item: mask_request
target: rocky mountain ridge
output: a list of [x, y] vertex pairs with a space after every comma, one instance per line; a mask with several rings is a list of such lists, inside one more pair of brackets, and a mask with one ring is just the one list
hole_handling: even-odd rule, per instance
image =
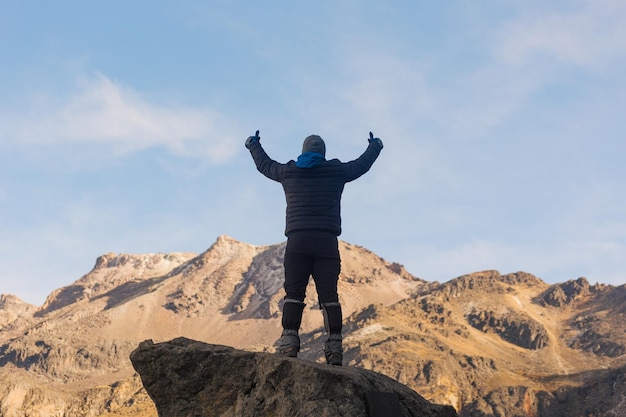
[[[433, 403], [454, 405], [460, 416], [626, 416], [625, 366], [626, 332], [626, 286], [592, 285], [584, 277], [553, 285], [525, 272], [501, 275], [497, 270], [468, 274], [443, 283], [427, 282], [411, 275], [401, 265], [384, 260], [365, 248], [341, 242], [342, 266], [339, 288], [345, 319], [345, 364], [380, 372], [410, 387]], [[46, 415], [156, 416], [156, 411], [129, 362], [130, 352], [143, 340], [165, 341], [181, 337], [258, 352], [272, 352], [280, 330], [283, 243], [269, 246], [253, 246], [222, 235], [208, 250], [198, 255], [189, 253], [137, 255], [107, 254], [97, 258], [94, 269], [73, 283], [50, 294], [43, 307], [32, 306], [11, 295], [0, 295], [0, 417], [22, 417], [42, 412]], [[321, 362], [322, 321], [312, 283], [308, 289], [302, 333], [302, 360]]]

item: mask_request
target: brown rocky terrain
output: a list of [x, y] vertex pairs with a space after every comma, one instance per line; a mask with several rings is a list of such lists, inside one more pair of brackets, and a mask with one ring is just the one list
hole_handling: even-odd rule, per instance
[[[626, 416], [626, 286], [592, 285], [583, 277], [553, 286], [525, 272], [502, 275], [495, 270], [472, 273], [441, 284], [416, 279], [400, 265], [386, 261], [362, 247], [342, 242], [341, 300], [344, 307], [345, 365], [383, 373], [416, 391], [430, 402], [453, 405], [461, 416]], [[156, 410], [130, 363], [129, 354], [145, 339], [161, 342], [181, 337], [256, 352], [272, 352], [280, 330], [282, 259], [284, 245], [254, 246], [222, 236], [203, 254], [102, 255], [92, 271], [70, 285], [52, 292], [42, 307], [31, 306], [12, 295], [0, 295], [0, 417], [47, 416], [156, 416]], [[322, 320], [311, 283], [303, 324], [303, 360], [321, 362]]]

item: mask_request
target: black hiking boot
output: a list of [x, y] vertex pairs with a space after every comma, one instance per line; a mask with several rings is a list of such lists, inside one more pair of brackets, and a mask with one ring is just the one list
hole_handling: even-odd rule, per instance
[[342, 334], [330, 334], [330, 335], [324, 346], [324, 350], [327, 363], [328, 364], [336, 366], [342, 366], [343, 359]]
[[300, 349], [300, 339], [298, 334], [298, 330], [284, 329], [280, 338], [277, 343], [278, 344], [277, 353], [284, 356], [291, 357], [296, 357]]

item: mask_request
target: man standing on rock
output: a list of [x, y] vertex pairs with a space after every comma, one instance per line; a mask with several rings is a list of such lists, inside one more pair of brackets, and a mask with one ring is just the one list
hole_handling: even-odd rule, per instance
[[285, 279], [284, 286], [286, 294], [284, 301], [282, 323], [283, 331], [278, 343], [278, 353], [295, 358], [300, 349], [300, 339], [298, 333], [301, 324], [306, 288], [311, 275], [314, 280], [324, 318], [325, 329], [328, 335], [324, 348], [327, 364], [342, 366], [343, 357], [342, 336], [342, 313], [337, 291], [337, 286], [340, 269], [340, 257], [337, 238], [341, 233], [340, 201], [345, 184], [358, 178], [370, 169], [383, 147], [383, 143], [370, 132], [369, 145], [363, 154], [356, 160], [344, 163], [337, 159], [325, 160], [326, 145], [321, 136], [309, 135], [304, 141], [301, 154], [296, 161], [292, 160], [285, 164], [279, 163], [271, 159], [260, 145], [259, 130], [254, 136], [250, 136], [245, 143], [251, 154], [259, 172], [269, 178], [282, 184], [287, 201], [285, 234], [287, 242], [284, 259]]

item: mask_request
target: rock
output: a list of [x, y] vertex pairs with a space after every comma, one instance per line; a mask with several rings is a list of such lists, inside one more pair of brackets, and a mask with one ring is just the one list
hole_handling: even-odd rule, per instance
[[565, 293], [563, 289], [558, 285], [554, 285], [549, 288], [542, 296], [540, 301], [542, 306], [548, 306], [561, 307], [568, 304], [571, 301]]
[[565, 305], [570, 305], [575, 301], [598, 291], [599, 285], [591, 286], [586, 278], [581, 277], [576, 280], [570, 280], [564, 283], [556, 284], [548, 288], [542, 296], [541, 301], [542, 305], [547, 306], [561, 307]]
[[542, 348], [549, 344], [549, 338], [546, 329], [539, 323], [524, 315], [510, 311], [503, 314], [499, 314], [493, 311], [477, 310], [473, 310], [467, 316], [467, 320], [471, 326], [486, 333], [491, 332], [498, 334], [502, 339], [521, 347], [528, 349], [537, 350]]
[[432, 404], [407, 387], [381, 374], [354, 367], [335, 367], [294, 358], [287, 358], [267, 353], [248, 352], [225, 346], [208, 344], [184, 338], [178, 338], [167, 342], [154, 344], [151, 340], [143, 341], [132, 353], [130, 357], [134, 367], [140, 375], [146, 390], [155, 403], [159, 416], [237, 417], [252, 416], [279, 416], [302, 417], [319, 416], [384, 417], [387, 410], [394, 410], [404, 417], [415, 416], [450, 417], [457, 415], [452, 407]]
[[26, 317], [30, 315], [35, 311], [36, 307], [22, 300], [15, 295], [7, 294], [0, 294], [0, 330], [20, 317]]

